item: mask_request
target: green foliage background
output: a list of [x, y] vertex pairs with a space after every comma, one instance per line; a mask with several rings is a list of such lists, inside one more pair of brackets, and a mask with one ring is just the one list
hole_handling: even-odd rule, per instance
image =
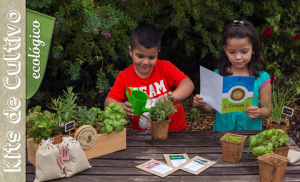
[[[194, 65], [202, 65], [213, 70], [213, 63], [222, 53], [222, 47], [219, 43], [224, 26], [234, 20], [245, 18], [254, 24], [261, 39], [263, 47], [262, 55], [265, 59], [261, 63], [262, 68], [270, 74], [289, 82], [290, 85], [295, 83], [288, 79], [293, 76], [300, 78], [298, 71], [300, 51], [300, 40], [293, 41], [294, 37], [300, 32], [300, 0], [291, 1], [281, 0], [275, 1], [269, 0], [258, 1], [250, 0], [122, 0], [27, 0], [27, 8], [55, 17], [59, 26], [55, 28], [51, 48], [46, 75], [41, 88], [49, 90], [53, 88], [63, 88], [67, 85], [75, 85], [75, 87], [85, 87], [89, 86], [102, 90], [109, 90], [119, 72], [132, 63], [128, 50], [131, 32], [139, 23], [150, 23], [157, 27], [162, 36], [162, 52], [159, 56], [164, 59], [169, 59], [189, 76], [199, 71], [199, 67]], [[263, 32], [267, 26], [274, 28], [270, 36], [264, 37]], [[196, 69], [192, 70], [180, 66], [184, 64], [191, 64]], [[107, 38], [104, 34], [108, 32], [111, 36]], [[183, 53], [178, 56], [178, 52]]]

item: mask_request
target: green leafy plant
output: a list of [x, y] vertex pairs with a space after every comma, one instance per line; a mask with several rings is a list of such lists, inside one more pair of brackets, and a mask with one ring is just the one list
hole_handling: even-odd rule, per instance
[[101, 135], [102, 134], [106, 132], [106, 133], [110, 134], [113, 130], [114, 129], [117, 131], [123, 131], [125, 123], [126, 124], [127, 124], [127, 120], [123, 118], [126, 116], [126, 112], [125, 112], [123, 107], [118, 105], [117, 104], [112, 102], [106, 108], [105, 106], [105, 111], [102, 111], [99, 116], [99, 122], [96, 123], [100, 125], [101, 129], [100, 130]]
[[95, 99], [96, 95], [97, 97], [97, 92], [96, 92], [92, 90], [89, 92], [89, 96], [90, 95], [92, 99]]
[[248, 149], [248, 154], [252, 149], [252, 153], [255, 155], [257, 155], [261, 156], [269, 153], [273, 153], [273, 148], [277, 148], [282, 146], [285, 143], [289, 144], [289, 137], [283, 130], [279, 129], [269, 129], [271, 130], [267, 130], [260, 133], [259, 134], [250, 136], [249, 139], [250, 145]]
[[227, 141], [236, 142], [240, 142], [243, 140], [239, 137], [227, 136], [225, 136], [225, 140]]
[[186, 115], [186, 120], [189, 121], [194, 122], [199, 120], [200, 118], [200, 111], [198, 109], [194, 108], [192, 108], [191, 113], [187, 114]]
[[170, 114], [173, 114], [178, 111], [177, 110], [173, 103], [170, 99], [171, 98], [165, 99], [159, 98], [157, 102], [156, 101], [155, 106], [151, 107], [150, 110], [150, 116], [153, 121], [158, 121], [156, 122], [164, 121], [168, 119]]
[[46, 105], [51, 109], [52, 109], [56, 111], [56, 115], [54, 119], [56, 119], [55, 128], [56, 131], [62, 133], [64, 132], [64, 128], [65, 124], [69, 122], [74, 119], [75, 119], [77, 107], [78, 107], [76, 103], [75, 102], [77, 98], [77, 94], [76, 94], [72, 92], [73, 88], [74, 87], [67, 87], [67, 93], [66, 91], [62, 91], [64, 92], [64, 97], [60, 97], [56, 99], [52, 99], [51, 98], [52, 102], [50, 105]]
[[41, 113], [41, 106], [36, 106], [33, 112], [30, 112], [26, 119], [26, 121], [30, 128], [29, 127], [28, 133], [26, 137], [29, 138], [29, 137], [34, 139], [35, 141], [39, 141], [43, 139], [45, 140], [52, 137], [52, 131], [54, 123], [55, 122], [51, 119], [53, 118], [55, 114], [48, 111], [43, 111], [45, 112]]
[[76, 125], [86, 125], [95, 126], [96, 123], [95, 123], [99, 113], [101, 112], [100, 108], [95, 108], [93, 107], [88, 110], [86, 106], [82, 107], [78, 107], [75, 117], [76, 119]]
[[278, 124], [280, 124], [282, 116], [283, 116], [282, 111], [282, 110], [284, 106], [288, 107], [293, 104], [297, 99], [298, 101], [297, 95], [298, 97], [300, 91], [296, 88], [300, 86], [300, 81], [294, 82], [292, 83], [297, 83], [292, 85], [291, 85], [283, 80], [279, 80], [277, 81], [273, 81], [272, 88], [272, 92], [270, 93], [267, 92], [268, 96], [268, 100], [271, 105], [272, 106], [267, 105], [264, 101], [259, 101], [270, 113], [271, 121], [275, 122]]

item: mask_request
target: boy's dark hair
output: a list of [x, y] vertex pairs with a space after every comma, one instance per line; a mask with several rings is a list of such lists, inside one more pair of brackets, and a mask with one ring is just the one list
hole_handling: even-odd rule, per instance
[[[252, 45], [253, 53], [250, 61], [248, 64], [249, 73], [256, 77], [260, 76], [260, 71], [261, 71], [258, 65], [261, 57], [261, 45], [259, 37], [256, 31], [254, 26], [248, 21], [247, 20], [244, 20], [240, 21], [235, 21], [231, 23], [226, 26], [222, 36], [221, 44], [226, 46], [227, 45], [227, 41], [228, 39], [237, 38], [237, 39], [244, 38], [248, 38], [250, 42]], [[222, 76], [228, 76], [232, 75], [232, 73], [228, 73], [225, 69], [225, 68], [230, 66], [231, 64], [227, 56], [224, 51], [222, 56], [218, 59], [216, 68], [219, 69], [219, 74]]]
[[153, 25], [147, 24], [140, 24], [134, 29], [131, 35], [130, 45], [132, 50], [136, 48], [137, 44], [139, 44], [143, 46], [148, 49], [150, 48], [157, 47], [159, 51], [161, 44], [161, 37], [159, 32]]

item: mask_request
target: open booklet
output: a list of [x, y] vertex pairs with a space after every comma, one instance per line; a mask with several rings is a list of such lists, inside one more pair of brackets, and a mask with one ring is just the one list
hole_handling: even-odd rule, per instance
[[223, 77], [201, 66], [200, 67], [200, 95], [206, 103], [211, 107], [215, 109], [222, 114], [226, 113], [243, 111], [247, 108], [252, 106], [253, 91], [255, 79], [255, 77], [251, 76], [235, 76]]

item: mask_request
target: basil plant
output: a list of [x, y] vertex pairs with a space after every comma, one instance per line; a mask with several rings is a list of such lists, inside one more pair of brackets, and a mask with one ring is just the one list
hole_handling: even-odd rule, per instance
[[248, 150], [248, 154], [252, 149], [252, 153], [257, 156], [261, 156], [269, 153], [273, 153], [273, 148], [277, 148], [282, 146], [285, 143], [289, 144], [289, 137], [283, 130], [279, 129], [269, 129], [271, 130], [266, 130], [256, 135], [253, 135], [249, 137], [248, 141], [250, 142], [250, 146]]

